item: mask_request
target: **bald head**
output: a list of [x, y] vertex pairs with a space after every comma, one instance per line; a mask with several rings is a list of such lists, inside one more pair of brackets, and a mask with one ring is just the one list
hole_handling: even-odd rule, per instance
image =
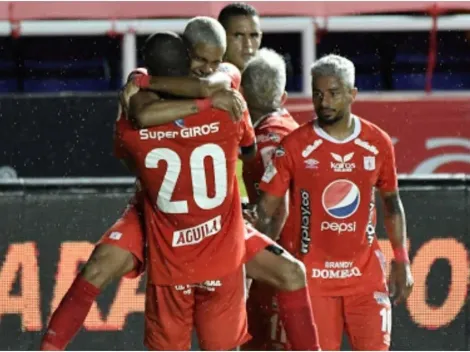
[[142, 50], [144, 61], [150, 75], [157, 76], [185, 76], [189, 74], [189, 69], [190, 63], [187, 45], [184, 39], [175, 33], [168, 31], [166, 32], [158, 32], [149, 36], [146, 41]]

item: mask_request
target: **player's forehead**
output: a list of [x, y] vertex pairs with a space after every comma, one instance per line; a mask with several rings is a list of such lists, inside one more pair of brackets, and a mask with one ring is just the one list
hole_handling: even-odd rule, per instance
[[320, 76], [316, 77], [312, 77], [312, 90], [315, 91], [325, 92], [326, 91], [340, 90], [344, 86], [339, 78], [335, 76]]
[[228, 34], [236, 34], [234, 33], [248, 34], [257, 33], [261, 32], [260, 21], [258, 16], [242, 15], [238, 15], [240, 16], [235, 16], [231, 17], [228, 21], [226, 30]]
[[223, 57], [225, 53], [224, 48], [219, 46], [214, 45], [203, 42], [200, 42], [193, 46], [192, 50], [192, 54], [193, 58], [203, 59], [209, 62], [219, 61], [222, 62]]

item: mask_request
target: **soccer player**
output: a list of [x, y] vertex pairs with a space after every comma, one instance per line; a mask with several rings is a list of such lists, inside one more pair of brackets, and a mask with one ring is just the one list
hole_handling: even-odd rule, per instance
[[[63, 350], [79, 330], [83, 323], [95, 299], [110, 282], [121, 277], [136, 278], [145, 270], [145, 260], [144, 250], [146, 242], [141, 220], [142, 216], [142, 210], [139, 206], [142, 202], [142, 194], [137, 181], [137, 191], [118, 221], [105, 232], [87, 262], [66, 293], [52, 316], [46, 332], [41, 343], [41, 350]], [[163, 90], [168, 89], [175, 90], [182, 95], [195, 91], [197, 95], [202, 97], [212, 95], [212, 105], [220, 109], [226, 110], [234, 116], [241, 115], [240, 107], [237, 108], [236, 96], [224, 90], [222, 96], [215, 94], [230, 85], [230, 77], [213, 75], [205, 78], [180, 76], [176, 78], [172, 77], [163, 82], [159, 88]], [[147, 53], [157, 52], [159, 47], [164, 47], [168, 50], [167, 41], [183, 41], [180, 37], [170, 33], [163, 33], [150, 37], [146, 46], [150, 49]], [[119, 159], [125, 160], [127, 155], [115, 138], [114, 153]], [[126, 107], [129, 102], [121, 101], [117, 117], [121, 117], [122, 109]], [[180, 58], [168, 52], [169, 57], [178, 65]], [[145, 69], [139, 69], [130, 75], [146, 73]], [[146, 61], [151, 62], [152, 56], [147, 54]], [[132, 169], [131, 163], [127, 160], [126, 165]], [[131, 85], [126, 89], [133, 89]]]
[[[251, 205], [257, 203], [259, 194], [258, 187], [266, 166], [270, 162], [272, 154], [284, 136], [288, 134], [299, 126], [283, 105], [287, 97], [285, 90], [286, 80], [286, 68], [284, 59], [273, 50], [261, 49], [253, 59], [246, 66], [242, 76], [242, 86], [255, 131], [258, 149], [255, 159], [243, 163], [243, 178]], [[248, 326], [252, 339], [242, 347], [246, 350], [286, 350], [290, 348], [283, 343], [280, 335], [285, 332], [279, 329], [279, 312], [275, 292], [272, 286], [268, 286], [255, 280], [250, 289], [250, 294], [247, 302]], [[277, 240], [287, 215], [285, 198], [275, 215], [271, 228], [267, 231], [272, 238]]]
[[[244, 271], [243, 264], [245, 257], [245, 229], [235, 170], [238, 157], [239, 146], [248, 148], [255, 144], [254, 133], [248, 113], [237, 125], [233, 123], [227, 113], [219, 110], [208, 109], [185, 119], [183, 123], [174, 123], [146, 129], [136, 130], [128, 123], [119, 124], [117, 134], [134, 164], [136, 172], [145, 191], [144, 210], [148, 247], [148, 277], [145, 316], [145, 345], [151, 350], [189, 350], [193, 325], [197, 332], [202, 348], [208, 350], [231, 350], [248, 339], [245, 303]], [[177, 64], [168, 58], [168, 49], [155, 54], [155, 67], [148, 67], [151, 74], [161, 76], [172, 75], [168, 68]], [[177, 57], [184, 57], [187, 53], [187, 46], [177, 45], [171, 52], [178, 53]], [[189, 59], [177, 69], [189, 72]]]
[[261, 45], [262, 34], [259, 15], [256, 9], [250, 5], [243, 3], [233, 3], [224, 7], [219, 14], [218, 19], [226, 31], [227, 41], [227, 49], [224, 60], [233, 64], [242, 72], [248, 63], [257, 53]]
[[[302, 269], [295, 260], [282, 249], [272, 243], [267, 243], [260, 234], [247, 237], [246, 245], [248, 253], [247, 273], [249, 277], [266, 283], [280, 290], [279, 297], [279, 305], [282, 312], [281, 318], [286, 328], [287, 335], [294, 341], [291, 347], [295, 349], [316, 349], [316, 332], [313, 318], [308, 307], [310, 305], [305, 281], [303, 279]], [[206, 75], [214, 72], [223, 55], [223, 50], [217, 50], [221, 45], [221, 35], [214, 37], [214, 33], [220, 32], [222, 35], [223, 29], [214, 30], [217, 26], [212, 19], [200, 17], [189, 22], [185, 30], [184, 35], [192, 47], [192, 72], [196, 75]], [[169, 111], [164, 118], [158, 113], [158, 106], [165, 103], [155, 98], [150, 90], [135, 96], [130, 99], [132, 105], [140, 106], [140, 109], [130, 107], [130, 111], [134, 111], [135, 116], [139, 122], [139, 111], [145, 111], [145, 125], [155, 125], [185, 117], [186, 112], [182, 109], [178, 110], [178, 101], [171, 101], [167, 104], [172, 104], [171, 119]], [[150, 82], [159, 82], [159, 77], [153, 77]]]
[[263, 192], [258, 204], [258, 218], [256, 227], [262, 231], [268, 226], [285, 193], [289, 190], [289, 215], [280, 237], [280, 243], [306, 265], [313, 311], [317, 320], [321, 347], [326, 350], [336, 350], [340, 348], [343, 330], [347, 333], [353, 350], [387, 350], [390, 344], [391, 322], [391, 305], [385, 279], [385, 261], [375, 234], [375, 216], [374, 189], [378, 189], [384, 205], [386, 228], [395, 256], [391, 277], [395, 303], [403, 302], [410, 294], [413, 283], [406, 246], [406, 227], [404, 209], [399, 196], [393, 146], [390, 137], [377, 126], [351, 113], [351, 106], [358, 92], [354, 85], [355, 69], [352, 62], [340, 56], [329, 55], [315, 62], [311, 67], [313, 102], [318, 119], [304, 125], [285, 137], [276, 151], [262, 178], [260, 188]]

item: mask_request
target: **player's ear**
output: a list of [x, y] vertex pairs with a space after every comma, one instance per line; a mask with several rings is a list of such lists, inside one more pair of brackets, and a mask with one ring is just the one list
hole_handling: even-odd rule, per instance
[[351, 103], [355, 101], [358, 91], [358, 90], [355, 86], [352, 90], [351, 88]]
[[283, 94], [282, 93], [281, 102], [281, 106], [282, 106], [286, 103], [288, 96], [288, 94], [285, 90]]

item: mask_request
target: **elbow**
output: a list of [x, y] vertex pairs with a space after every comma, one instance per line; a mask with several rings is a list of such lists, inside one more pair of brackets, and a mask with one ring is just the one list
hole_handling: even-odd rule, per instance
[[209, 80], [203, 78], [201, 79], [200, 80], [200, 87], [199, 96], [202, 98], [206, 98], [210, 97], [213, 93], [213, 91], [210, 83]]
[[150, 119], [149, 114], [144, 111], [143, 111], [140, 113], [135, 115], [133, 121], [136, 127], [140, 129], [150, 127]]

